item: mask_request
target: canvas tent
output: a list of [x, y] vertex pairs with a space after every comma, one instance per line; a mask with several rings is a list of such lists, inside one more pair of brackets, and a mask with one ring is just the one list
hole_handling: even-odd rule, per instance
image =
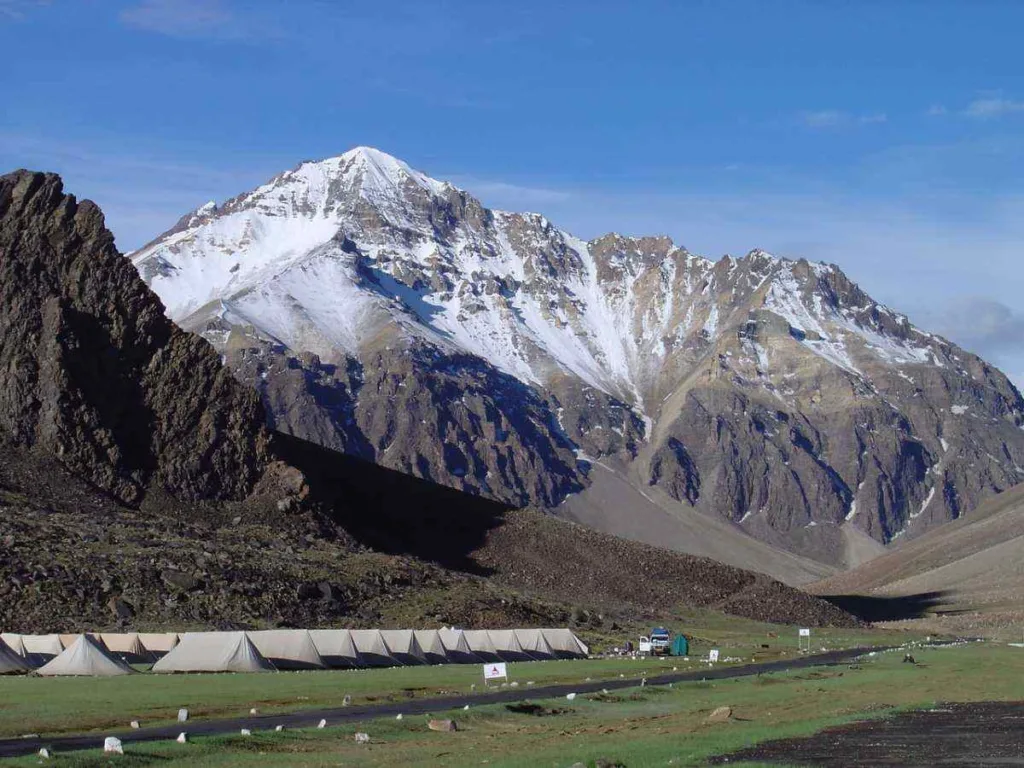
[[443, 628], [437, 632], [445, 649], [447, 659], [452, 663], [481, 663], [484, 661], [472, 651], [463, 630], [451, 628]]
[[585, 658], [589, 652], [589, 648], [570, 630], [566, 628], [546, 628], [541, 630], [543, 636], [558, 658]]
[[154, 664], [151, 671], [160, 673], [183, 672], [274, 672], [274, 666], [263, 657], [244, 632], [231, 632], [197, 632], [184, 634], [175, 648]]
[[404, 665], [419, 665], [429, 663], [419, 645], [413, 630], [381, 630], [381, 634], [392, 656]]
[[[82, 633], [61, 633], [59, 636], [61, 644], [65, 649], [70, 647]], [[101, 637], [99, 633], [87, 632], [87, 634], [97, 640], [101, 640]]]
[[443, 664], [449, 661], [445, 648], [438, 630], [414, 630], [414, 635], [426, 661], [431, 664]]
[[325, 669], [327, 665], [321, 657], [308, 631], [304, 629], [279, 629], [247, 632], [248, 636], [259, 652], [279, 670]]
[[0, 675], [24, 673], [32, 670], [31, 665], [21, 655], [16, 652], [2, 640], [0, 640]]
[[0, 633], [0, 640], [4, 643], [13, 651], [23, 658], [27, 656], [28, 654], [25, 648], [21, 635], [16, 633]]
[[348, 629], [317, 629], [309, 631], [311, 638], [320, 656], [329, 667], [336, 668], [363, 667], [367, 665], [356, 648]]
[[131, 667], [123, 661], [110, 655], [95, 637], [83, 634], [78, 636], [61, 654], [35, 672], [43, 676], [116, 676], [134, 673]]
[[505, 661], [512, 662], [529, 661], [533, 659], [523, 648], [519, 642], [515, 630], [507, 629], [505, 630], [488, 630], [489, 635], [499, 656]]
[[157, 658], [159, 658], [172, 650], [179, 643], [179, 634], [173, 633], [138, 633], [139, 640], [148, 653]]
[[144, 647], [137, 633], [103, 633], [99, 636], [104, 646], [112, 655], [125, 661], [130, 664], [149, 664], [155, 661], [155, 657]]
[[515, 629], [515, 635], [523, 650], [531, 657], [538, 660], [550, 660], [556, 658], [556, 654], [544, 637], [542, 630], [538, 629]]
[[60, 655], [65, 650], [59, 636], [55, 634], [48, 635], [22, 635], [21, 639], [26, 652], [26, 657], [35, 666], [40, 666]]
[[376, 630], [350, 630], [351, 637], [360, 656], [367, 666], [398, 666], [402, 663], [393, 657], [380, 631]]
[[503, 660], [499, 654], [496, 647], [487, 630], [464, 630], [464, 636], [472, 652], [484, 663], [499, 662]]

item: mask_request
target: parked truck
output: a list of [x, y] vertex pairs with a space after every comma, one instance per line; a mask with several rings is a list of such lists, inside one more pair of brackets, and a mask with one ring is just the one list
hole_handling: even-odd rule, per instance
[[651, 630], [650, 635], [641, 637], [638, 651], [642, 655], [687, 656], [689, 648], [687, 638], [681, 634], [674, 637], [668, 629], [661, 627], [657, 627]]

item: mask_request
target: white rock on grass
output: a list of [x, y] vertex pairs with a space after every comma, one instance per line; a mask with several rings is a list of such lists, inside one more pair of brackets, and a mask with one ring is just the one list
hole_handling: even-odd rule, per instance
[[178, 736], [176, 740], [178, 744], [184, 744], [188, 742], [188, 738], [186, 732], [181, 732]]
[[318, 724], [316, 728], [322, 729], [326, 727], [327, 723], [326, 719], [321, 719]]
[[276, 726], [275, 729], [276, 732], [280, 732], [284, 730], [284, 726], [279, 724], [279, 725]]
[[115, 737], [106, 737], [104, 743], [104, 753], [111, 754], [117, 754], [124, 755], [122, 741]]
[[240, 735], [245, 736], [251, 736], [251, 730], [249, 729], [244, 728], [240, 730]]
[[464, 711], [468, 711], [470, 709], [470, 705], [468, 704], [463, 707]]
[[347, 695], [343, 697], [342, 706], [346, 707], [350, 705], [352, 700], [352, 699], [351, 695]]
[[251, 708], [249, 714], [252, 715], [257, 715], [258, 713], [258, 709], [256, 708]]
[[135, 720], [134, 720], [130, 722], [130, 727], [133, 729], [139, 729], [140, 725], [139, 721]]
[[42, 759], [50, 759], [50, 753], [47, 748], [41, 748], [38, 753], [38, 756]]
[[361, 732], [355, 733], [354, 740], [358, 743], [370, 743], [370, 737], [367, 733]]
[[177, 717], [178, 722], [186, 722], [189, 716], [188, 709], [184, 708], [179, 709]]
[[402, 718], [402, 713], [400, 712], [396, 715], [395, 716], [395, 720], [401, 720]]
[[574, 700], [576, 698], [577, 694], [573, 692], [566, 695], [566, 699], [570, 701]]

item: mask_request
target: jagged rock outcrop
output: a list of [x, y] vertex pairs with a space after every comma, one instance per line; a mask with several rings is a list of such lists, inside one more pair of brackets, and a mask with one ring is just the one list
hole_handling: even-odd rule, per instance
[[262, 405], [255, 394], [232, 377], [206, 341], [178, 329], [164, 314], [160, 301], [140, 280], [129, 262], [118, 253], [98, 206], [65, 194], [58, 175], [20, 171], [0, 177], [0, 433], [18, 445], [46, 450], [76, 474], [124, 503], [136, 505], [152, 487], [182, 499], [239, 499], [249, 494], [265, 472], [270, 458]]
[[619, 468], [640, 497], [656, 499], [671, 515], [680, 510], [710, 513], [765, 541], [843, 565], [850, 537], [885, 545], [968, 513], [981, 499], [1024, 480], [1024, 400], [1004, 375], [976, 356], [913, 326], [907, 318], [872, 300], [836, 266], [777, 258], [761, 251], [711, 262], [661, 237], [635, 238], [612, 234], [584, 243], [540, 216], [488, 210], [463, 190], [429, 178], [377, 150], [358, 148], [338, 157], [302, 165], [219, 207], [207, 204], [132, 256], [142, 276], [164, 300], [171, 317], [212, 341], [243, 380], [259, 389], [277, 427], [392, 467], [505, 501], [554, 508], [589, 487], [596, 462]]

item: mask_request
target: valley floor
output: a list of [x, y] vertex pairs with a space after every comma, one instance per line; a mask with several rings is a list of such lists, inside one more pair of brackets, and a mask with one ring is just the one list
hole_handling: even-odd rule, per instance
[[[173, 708], [190, 700], [193, 717], [240, 715], [257, 706], [264, 730], [253, 729], [253, 736], [196, 737], [186, 746], [171, 742], [127, 743], [124, 764], [176, 766], [320, 765], [569, 766], [580, 760], [589, 765], [602, 758], [625, 766], [703, 765], [710, 759], [777, 739], [807, 736], [830, 726], [890, 716], [905, 710], [933, 709], [942, 702], [1018, 701], [1024, 699], [1024, 649], [982, 641], [935, 647], [921, 641], [913, 638], [906, 649], [874, 653], [838, 664], [741, 678], [643, 686], [517, 703], [496, 703], [428, 715], [455, 719], [460, 730], [442, 734], [426, 729], [427, 715], [412, 713], [412, 699], [425, 700], [445, 692], [473, 695], [469, 688], [480, 670], [470, 667], [441, 667], [350, 672], [215, 676], [134, 677], [103, 681], [20, 679], [0, 680], [4, 735], [24, 732], [33, 723], [49, 733], [107, 727], [122, 730], [127, 719], [138, 716], [145, 726], [166, 722]], [[515, 664], [510, 673], [518, 684], [615, 680], [687, 668], [681, 660], [615, 660]], [[410, 703], [410, 715], [318, 728], [312, 726], [275, 732], [267, 715], [339, 703], [344, 694], [353, 695], [353, 706], [373, 702]], [[84, 766], [109, 764], [97, 751], [55, 754], [52, 765]], [[709, 713], [722, 706], [732, 707], [726, 722], [708, 723]], [[9, 765], [36, 765], [37, 756], [10, 760]], [[369, 733], [370, 744], [355, 743], [355, 732]], [[916, 665], [902, 662], [906, 650], [915, 655]], [[877, 633], [879, 641], [892, 640], [889, 633]], [[980, 755], [987, 746], [983, 738], [977, 742]]]

